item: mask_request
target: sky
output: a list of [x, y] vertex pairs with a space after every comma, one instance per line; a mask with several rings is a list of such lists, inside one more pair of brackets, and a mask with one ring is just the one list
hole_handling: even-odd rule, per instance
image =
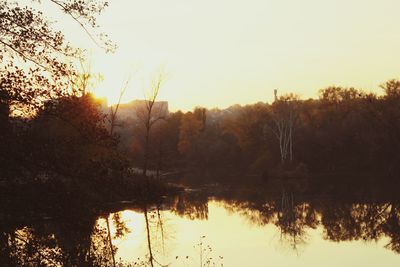
[[317, 97], [318, 90], [333, 85], [346, 87], [350, 86], [380, 93], [379, 85], [386, 81], [400, 76], [400, 22], [400, 1], [396, 0], [190, 0], [113, 0], [98, 20], [101, 27], [119, 47], [114, 54], [106, 54], [100, 49], [72, 22], [62, 21], [71, 42], [87, 49], [90, 55], [91, 71], [102, 74], [105, 79], [94, 88], [96, 96], [106, 96], [111, 103], [116, 101], [121, 87], [128, 76], [132, 77], [122, 102], [143, 97], [157, 73], [162, 72], [164, 79], [158, 99], [169, 101], [170, 110], [190, 110], [196, 106], [225, 108], [231, 105], [272, 101], [274, 88], [281, 94], [293, 92], [304, 98]]

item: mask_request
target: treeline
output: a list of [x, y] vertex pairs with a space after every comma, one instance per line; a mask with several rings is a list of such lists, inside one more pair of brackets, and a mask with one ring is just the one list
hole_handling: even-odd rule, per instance
[[[114, 154], [112, 148], [117, 144], [109, 134], [103, 122], [104, 118], [97, 106], [93, 97], [89, 94], [84, 96], [77, 96], [61, 97], [55, 100], [48, 101], [34, 116], [22, 118], [12, 115], [6, 97], [1, 103], [2, 116], [1, 127], [2, 131], [1, 136], [4, 149], [1, 149], [2, 178], [13, 179], [30, 176], [39, 179], [40, 174], [52, 172], [58, 176], [80, 180], [80, 175], [88, 179], [93, 176], [101, 176], [107, 169], [111, 163], [111, 158]], [[122, 162], [114, 160], [112, 162], [121, 164]]]
[[352, 88], [330, 87], [319, 91], [319, 99], [302, 100], [294, 95], [276, 96], [274, 103], [260, 103], [243, 106], [236, 105], [223, 110], [198, 108], [191, 112], [175, 112], [152, 120], [147, 158], [145, 154], [146, 131], [143, 122], [134, 118], [114, 122], [115, 128], [114, 133], [110, 132], [110, 116], [102, 111], [99, 104], [91, 94], [62, 96], [50, 101], [29, 116], [23, 117], [15, 116], [16, 109], [9, 91], [0, 89], [0, 163], [2, 183], [19, 183], [23, 180], [32, 182], [47, 180], [66, 181], [73, 186], [86, 184], [91, 189], [95, 183], [101, 188], [124, 179], [124, 174], [132, 165], [142, 169], [146, 157], [150, 169], [171, 173], [184, 172], [204, 178], [251, 175], [268, 177], [290, 172], [295, 176], [311, 174], [368, 174], [396, 178], [400, 171], [399, 161], [400, 139], [400, 81], [392, 80], [383, 85], [384, 94], [380, 96]]
[[[399, 157], [400, 143], [400, 81], [390, 80], [381, 86], [385, 93], [381, 96], [353, 88], [331, 87], [319, 91], [319, 99], [302, 100], [294, 95], [277, 96], [273, 104], [263, 103], [243, 106], [235, 105], [223, 110], [198, 108], [191, 112], [184, 113], [180, 111], [172, 113], [164, 120], [157, 123], [152, 131], [151, 142], [151, 168], [167, 171], [182, 170], [204, 177], [210, 175], [227, 176], [233, 174], [256, 174], [271, 175], [289, 171], [300, 174], [311, 173], [341, 174], [346, 173], [371, 174], [394, 177], [400, 173]], [[120, 139], [120, 147], [132, 160], [133, 164], [140, 166], [143, 155], [143, 142], [141, 125], [131, 121], [125, 120], [118, 132]]]
[[284, 190], [279, 187], [261, 187], [257, 185], [237, 186], [221, 186], [217, 190], [210, 188], [208, 193], [207, 190], [180, 195], [170, 209], [176, 214], [190, 219], [207, 220], [209, 215], [208, 206], [208, 199], [213, 199], [231, 213], [239, 214], [257, 226], [274, 224], [280, 232], [280, 237], [294, 249], [305, 245], [308, 238], [308, 231], [312, 229], [323, 228], [323, 238], [335, 242], [361, 240], [368, 242], [375, 241], [385, 238], [385, 248], [391, 250], [396, 253], [400, 253], [400, 213], [399, 196], [397, 192], [397, 188], [390, 185], [369, 187], [366, 183], [361, 183], [354, 187], [336, 187], [330, 192], [325, 185], [319, 186], [312, 191], [302, 193]]
[[104, 114], [99, 103], [92, 94], [87, 94], [59, 96], [46, 102], [29, 115], [18, 116], [18, 111], [13, 103], [14, 98], [9, 91], [2, 89], [0, 84], [0, 159], [0, 193], [3, 210], [18, 210], [18, 204], [42, 207], [48, 205], [60, 205], [73, 206], [72, 202], [76, 202], [78, 206], [84, 203], [88, 205], [132, 198], [151, 201], [167, 190], [163, 185], [146, 180], [142, 175], [136, 175], [128, 173], [129, 163], [126, 157], [117, 150], [118, 138], [109, 131], [109, 114]]

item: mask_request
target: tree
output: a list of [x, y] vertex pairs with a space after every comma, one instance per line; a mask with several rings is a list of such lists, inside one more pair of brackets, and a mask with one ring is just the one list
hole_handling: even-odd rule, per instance
[[130, 76], [125, 82], [123, 86], [124, 87], [121, 87], [117, 104], [115, 106], [113, 105], [110, 106], [109, 120], [110, 126], [110, 135], [113, 136], [114, 134], [114, 130], [117, 125], [117, 115], [121, 102], [122, 98], [125, 93], [129, 83], [130, 79]]
[[57, 101], [48, 102], [43, 110], [39, 112], [31, 122], [32, 127], [28, 134], [27, 140], [32, 144], [26, 148], [30, 150], [30, 154], [36, 166], [41, 166], [42, 171], [50, 171], [64, 177], [72, 179], [77, 185], [107, 178], [109, 169], [120, 169], [123, 167], [118, 165], [123, 162], [118, 159], [118, 155], [116, 152], [116, 142], [109, 134], [105, 126], [105, 117], [99, 108], [99, 104], [92, 95], [88, 94], [81, 97], [72, 96], [58, 99]]
[[298, 97], [294, 95], [290, 94], [290, 95], [283, 96], [273, 103], [272, 108], [272, 112], [271, 116], [274, 124], [270, 127], [267, 123], [267, 127], [271, 129], [276, 137], [279, 143], [279, 147], [281, 159], [281, 163], [284, 164], [289, 160], [291, 163], [293, 160], [293, 142], [295, 129], [298, 118]]
[[319, 96], [320, 100], [329, 102], [334, 103], [338, 103], [344, 101], [355, 99], [365, 96], [365, 93], [352, 87], [348, 88], [336, 87], [337, 86], [333, 86], [320, 90], [319, 91]]
[[195, 113], [189, 112], [182, 117], [179, 138], [178, 149], [181, 154], [188, 154], [194, 150], [194, 143], [195, 141], [199, 136], [204, 126], [202, 120], [198, 118]]
[[143, 172], [143, 176], [146, 176], [150, 157], [150, 148], [151, 130], [156, 123], [161, 120], [165, 119], [166, 114], [163, 105], [156, 105], [156, 100], [158, 96], [161, 85], [164, 79], [163, 75], [160, 73], [157, 78], [153, 80], [149, 90], [145, 98], [143, 106], [138, 107], [137, 112], [138, 119], [140, 120], [144, 127], [144, 153]]
[[[66, 16], [77, 22], [77, 26], [82, 28], [94, 41], [98, 45], [110, 52], [114, 47], [105, 35], [95, 33], [97, 29], [96, 17], [107, 6], [107, 2], [91, 0], [52, 0], [44, 1], [28, 0], [23, 2], [0, 0], [0, 133], [1, 144], [6, 144], [7, 149], [0, 149], [0, 160], [8, 166], [2, 173], [2, 177], [8, 176], [14, 179], [27, 173], [34, 173], [37, 168], [33, 162], [38, 162], [34, 158], [30, 161], [31, 156], [37, 152], [33, 149], [34, 145], [31, 141], [33, 132], [28, 130], [40, 112], [49, 113], [49, 104], [54, 104], [58, 98], [60, 106], [72, 100], [71, 96], [84, 96], [89, 79], [88, 72], [80, 73], [74, 68], [73, 61], [78, 60], [83, 63], [83, 51], [70, 45], [63, 35], [50, 20], [43, 10], [45, 5], [54, 5], [63, 11]], [[82, 128], [74, 128], [77, 133]], [[97, 124], [99, 121], [95, 121], [89, 125]], [[48, 140], [40, 139], [44, 142], [43, 147]], [[82, 99], [81, 105], [86, 101]]]
[[400, 96], [400, 80], [397, 80], [393, 79], [386, 82], [386, 83], [380, 86], [385, 92], [387, 98], [399, 98]]
[[181, 120], [184, 114], [180, 111], [174, 113], [170, 113], [161, 127], [157, 127], [156, 136], [158, 140], [159, 147], [158, 154], [157, 170], [166, 169], [176, 169], [179, 164], [180, 155], [178, 150], [179, 136], [181, 124]]
[[246, 166], [257, 169], [256, 165], [270, 164], [261, 158], [267, 159], [266, 152], [270, 152], [268, 145], [265, 141], [265, 137], [263, 131], [265, 120], [269, 113], [269, 106], [260, 102], [253, 105], [247, 105], [243, 107], [238, 106], [234, 106], [228, 109], [224, 116], [223, 123], [223, 127], [224, 133], [232, 136], [237, 144], [235, 145], [240, 147], [240, 154], [242, 155], [235, 164], [236, 167], [241, 166]]
[[61, 31], [56, 30], [53, 24], [39, 8], [47, 2], [55, 5], [78, 24], [92, 39], [95, 43], [108, 51], [112, 51], [115, 47], [108, 39], [106, 35], [101, 33], [95, 34], [97, 27], [96, 16], [103, 11], [108, 4], [107, 2], [91, 0], [69, 0], [29, 1], [25, 4], [3, 0], [0, 0], [0, 66], [2, 70], [0, 76], [0, 89], [9, 92], [10, 105], [28, 114], [42, 106], [44, 100], [70, 93], [71, 84], [75, 79], [76, 73], [71, 62], [66, 62], [66, 58], [70, 61], [82, 57], [82, 51], [71, 46], [64, 37]]

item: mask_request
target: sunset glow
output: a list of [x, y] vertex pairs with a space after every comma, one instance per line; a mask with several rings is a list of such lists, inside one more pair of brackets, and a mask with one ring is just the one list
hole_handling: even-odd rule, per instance
[[232, 267], [253, 266], [348, 267], [400, 266], [400, 51], [400, 0], [202, 0], [0, 0], [0, 231], [0, 266], [151, 266], [227, 266]]
[[379, 92], [379, 85], [385, 81], [399, 76], [400, 62], [398, 25], [400, 21], [397, 11], [400, 7], [400, 2], [391, 0], [377, 1], [319, 1], [315, 0], [297, 1], [280, 0], [258, 1], [193, 1], [173, 0], [169, 1], [153, 0], [147, 1], [135, 0], [111, 1], [109, 8], [100, 16], [99, 23], [119, 47], [115, 54], [106, 54], [94, 45], [84, 33], [76, 34], [76, 25], [66, 29], [76, 41], [91, 50], [93, 70], [104, 74], [104, 80], [95, 91], [98, 96], [107, 96], [112, 103], [117, 100], [118, 90], [127, 75], [137, 72], [133, 83], [124, 98], [125, 102], [135, 98], [141, 98], [152, 73], [162, 65], [169, 77], [160, 92], [160, 98], [169, 101], [172, 109], [191, 109], [195, 106], [224, 107], [237, 103], [242, 104], [273, 100], [273, 89], [278, 89], [280, 93], [295, 92], [304, 98], [315, 97], [318, 90], [331, 85], [352, 86]]

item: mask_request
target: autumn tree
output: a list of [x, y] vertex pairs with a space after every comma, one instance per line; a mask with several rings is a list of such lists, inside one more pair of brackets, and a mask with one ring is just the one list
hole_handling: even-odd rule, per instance
[[[36, 166], [27, 160], [26, 155], [32, 155], [28, 142], [31, 132], [27, 131], [33, 117], [45, 109], [49, 112], [49, 103], [56, 103], [54, 99], [61, 99], [60, 103], [65, 101], [69, 96], [81, 96], [85, 94], [85, 83], [89, 80], [86, 74], [79, 73], [74, 66], [74, 62], [82, 62], [84, 55], [83, 51], [69, 43], [62, 32], [57, 29], [57, 23], [52, 21], [49, 7], [53, 6], [61, 10], [64, 15], [61, 19], [69, 18], [76, 22], [77, 27], [88, 34], [97, 45], [103, 47], [106, 51], [111, 51], [115, 48], [105, 35], [98, 31], [96, 17], [108, 6], [107, 2], [92, 0], [58, 0], [38, 1], [32, 0], [22, 1], [14, 1], [0, 0], [0, 117], [1, 131], [8, 132], [7, 136], [1, 134], [1, 144], [7, 144], [8, 149], [1, 149], [0, 158], [6, 160], [9, 168], [13, 167], [24, 173], [31, 172]], [[10, 177], [17, 177], [18, 170], [10, 171]]]
[[160, 146], [158, 152], [157, 158], [159, 159], [157, 163], [158, 169], [177, 169], [180, 165], [180, 154], [178, 149], [180, 128], [183, 115], [184, 114], [180, 111], [169, 114], [165, 121], [157, 130], [157, 138]]
[[400, 96], [400, 80], [397, 80], [393, 79], [391, 80], [390, 80], [380, 86], [384, 91], [387, 98], [399, 98]]
[[28, 1], [22, 4], [12, 1], [0, 0], [0, 70], [0, 87], [2, 91], [8, 91], [7, 96], [12, 107], [19, 108], [20, 112], [29, 113], [41, 107], [44, 100], [71, 93], [80, 93], [70, 91], [76, 72], [73, 67], [72, 61], [82, 58], [83, 54], [81, 50], [72, 46], [65, 38], [62, 32], [56, 29], [56, 25], [48, 17], [44, 12], [44, 6], [52, 4], [59, 8], [65, 15], [75, 21], [78, 27], [88, 34], [96, 44], [109, 51], [113, 51], [114, 47], [105, 34], [97, 33], [97, 26], [96, 16], [101, 13], [108, 4], [107, 2], [92, 0], [68, 0]]
[[86, 94], [85, 96], [79, 97], [75, 96], [60, 98], [58, 100], [47, 103], [44, 109], [37, 114], [31, 124], [28, 141], [31, 145], [27, 148], [32, 151], [29, 156], [36, 165], [41, 167], [43, 171], [49, 171], [78, 182], [82, 183], [91, 179], [96, 180], [108, 179], [108, 170], [120, 170], [123, 166], [123, 161], [116, 151], [116, 141], [109, 134], [105, 125], [105, 117], [102, 113], [97, 102], [92, 95]]
[[396, 177], [400, 173], [400, 169], [398, 152], [400, 148], [400, 80], [389, 80], [384, 84], [380, 86], [385, 92], [384, 96], [378, 107], [380, 112], [376, 112], [377, 120], [379, 122], [378, 127], [385, 129], [382, 133], [386, 137], [384, 138], [385, 142], [384, 145], [381, 145], [382, 150], [382, 154], [381, 159], [385, 161], [385, 165], [389, 165], [391, 167], [386, 167], [386, 170], [391, 176]]
[[181, 154], [189, 154], [195, 147], [195, 143], [197, 137], [198, 139], [201, 132], [203, 128], [204, 130], [203, 118], [199, 115], [204, 113], [199, 109], [192, 112], [188, 112], [182, 117], [179, 138], [178, 149]]
[[264, 125], [269, 113], [269, 105], [260, 102], [252, 105], [230, 107], [223, 118], [223, 129], [225, 133], [234, 137], [236, 145], [240, 148], [240, 152], [241, 156], [239, 161], [234, 164], [237, 166], [246, 166], [253, 170], [262, 170], [268, 167], [273, 161], [272, 156], [274, 153], [274, 148], [268, 141], [273, 138], [267, 138], [264, 132]]

